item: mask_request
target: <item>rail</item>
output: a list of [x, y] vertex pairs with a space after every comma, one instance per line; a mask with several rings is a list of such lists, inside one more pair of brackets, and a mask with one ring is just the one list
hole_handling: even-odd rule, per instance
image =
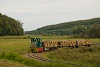
[[[41, 57], [40, 57], [34, 54], [36, 53], [33, 53], [32, 55], [29, 53], [27, 53], [28, 56], [37, 60], [47, 62], [53, 62], [60, 63], [60, 61], [58, 60], [48, 59]], [[84, 67], [88, 67], [88, 66], [80, 64], [76, 64], [69, 62], [63, 62], [63, 64], [66, 64], [71, 65]]]

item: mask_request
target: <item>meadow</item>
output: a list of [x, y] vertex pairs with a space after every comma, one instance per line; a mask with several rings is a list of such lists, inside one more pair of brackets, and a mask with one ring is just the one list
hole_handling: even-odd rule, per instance
[[[4, 37], [0, 37], [0, 67], [12, 67], [10, 66], [15, 67], [39, 67], [37, 66], [46, 67], [63, 67], [61, 66], [66, 67], [78, 67], [74, 65], [64, 64], [62, 63], [65, 62], [65, 61], [73, 63], [86, 65], [88, 67], [96, 67], [98, 66], [100, 62], [99, 63], [100, 59], [100, 39], [94, 38], [96, 39], [92, 38], [87, 38], [93, 42], [97, 42], [99, 44], [95, 46], [96, 45], [94, 45], [90, 47], [83, 47], [71, 49], [64, 47], [66, 48], [61, 48], [56, 50], [45, 53], [44, 51], [44, 53], [40, 53], [42, 57], [43, 56], [46, 56], [44, 57], [48, 58], [61, 61], [61, 63], [49, 63], [45, 62], [45, 63], [40, 62], [33, 59], [27, 58], [22, 55], [26, 53], [27, 53], [30, 46], [30, 37], [38, 37], [43, 39], [43, 41], [48, 40], [55, 40], [59, 41], [64, 40], [77, 40], [81, 39], [82, 41], [82, 38], [73, 38], [66, 36], [2, 36]], [[2, 63], [5, 63], [6, 61], [7, 65]]]

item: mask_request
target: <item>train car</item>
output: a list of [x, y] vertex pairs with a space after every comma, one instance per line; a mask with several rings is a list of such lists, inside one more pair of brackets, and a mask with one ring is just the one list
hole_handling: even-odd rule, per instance
[[58, 45], [57, 47], [58, 43], [59, 42], [46, 41], [42, 42], [42, 39], [40, 38], [31, 38], [31, 44], [30, 48], [31, 52], [43, 52], [44, 51], [57, 49]]

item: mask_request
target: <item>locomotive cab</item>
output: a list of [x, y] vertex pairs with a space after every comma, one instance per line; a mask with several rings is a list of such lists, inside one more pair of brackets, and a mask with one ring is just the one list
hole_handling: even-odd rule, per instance
[[31, 38], [31, 46], [30, 47], [32, 52], [42, 52], [43, 50], [42, 39], [40, 38]]

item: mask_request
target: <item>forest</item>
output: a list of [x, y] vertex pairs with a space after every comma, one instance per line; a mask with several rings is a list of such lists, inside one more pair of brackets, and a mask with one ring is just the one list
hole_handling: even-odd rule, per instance
[[20, 20], [16, 20], [12, 18], [7, 16], [0, 13], [0, 36], [9, 35], [23, 35], [24, 33], [24, 31], [22, 27], [23, 24]]
[[93, 19], [82, 20], [67, 22], [66, 22], [54, 25], [50, 25], [39, 28], [36, 30], [30, 31], [25, 33], [36, 35], [73, 35], [75, 37], [93, 37], [100, 38], [100, 18], [91, 18]]
[[[93, 19], [82, 20], [67, 22], [62, 23], [58, 24], [45, 26], [32, 31], [27, 31], [25, 32], [26, 34], [41, 35], [59, 35], [57, 36], [66, 35], [70, 35], [74, 37], [93, 37], [100, 38], [100, 18], [91, 18]], [[20, 20], [16, 20], [12, 18], [7, 16], [0, 13], [0, 36], [9, 35], [24, 35], [24, 30], [23, 27], [22, 29], [23, 24]]]

